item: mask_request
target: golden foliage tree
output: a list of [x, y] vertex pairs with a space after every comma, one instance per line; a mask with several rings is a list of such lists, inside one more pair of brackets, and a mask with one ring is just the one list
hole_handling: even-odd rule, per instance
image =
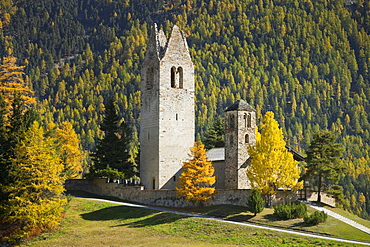
[[2, 220], [2, 224], [9, 225], [10, 231], [13, 231], [10, 235], [12, 239], [22, 239], [32, 235], [54, 227], [58, 225], [63, 211], [63, 207], [67, 201], [62, 194], [64, 190], [64, 178], [60, 174], [64, 168], [56, 151], [53, 138], [45, 138], [43, 128], [35, 121], [26, 133], [24, 139], [15, 147], [15, 156], [12, 160], [12, 165], [9, 172], [13, 180], [4, 190], [10, 194], [2, 209], [5, 213]]
[[62, 173], [65, 179], [76, 178], [81, 175], [82, 171], [83, 171], [83, 167], [82, 163], [84, 158], [84, 155], [81, 149], [80, 142], [77, 135], [74, 130], [71, 123], [67, 122], [62, 122], [56, 130], [56, 136], [58, 145], [59, 155], [64, 166], [63, 172]]
[[8, 56], [3, 58], [3, 60], [0, 66], [0, 93], [2, 93], [9, 108], [10, 108], [12, 102], [15, 94], [21, 95], [21, 98], [25, 104], [32, 104], [36, 102], [35, 98], [33, 96], [33, 91], [29, 88], [25, 82], [22, 77], [24, 74], [23, 70], [25, 66], [17, 66], [15, 57]]
[[208, 160], [206, 154], [206, 150], [204, 149], [204, 145], [199, 142], [195, 142], [194, 147], [191, 148], [191, 155], [192, 159], [186, 162], [184, 162], [181, 175], [178, 183], [179, 187], [175, 187], [178, 197], [184, 197], [188, 201], [192, 202], [201, 206], [203, 202], [208, 201], [215, 192], [215, 188], [211, 186], [213, 186], [216, 181], [214, 174], [214, 168], [212, 162]]
[[246, 172], [253, 188], [258, 188], [262, 194], [271, 195], [275, 193], [279, 188], [296, 190], [303, 187], [303, 183], [298, 181], [300, 174], [300, 169], [297, 162], [293, 159], [293, 154], [287, 150], [285, 141], [283, 139], [283, 133], [281, 127], [280, 129], [278, 123], [274, 118], [274, 113], [270, 111], [264, 115], [262, 124], [261, 133], [256, 132], [256, 145], [247, 147], [252, 161]]

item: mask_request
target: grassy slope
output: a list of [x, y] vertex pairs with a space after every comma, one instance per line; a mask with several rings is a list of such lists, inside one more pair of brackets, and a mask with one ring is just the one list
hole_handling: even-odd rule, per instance
[[[312, 238], [308, 238], [292, 235], [253, 228], [176, 215], [149, 210], [126, 207], [102, 202], [90, 201], [79, 198], [74, 198], [71, 202], [60, 230], [51, 234], [44, 234], [26, 245], [37, 246], [151, 246], [230, 246], [237, 245], [260, 246], [348, 246], [350, 245], [337, 242], [327, 241]], [[211, 207], [209, 211], [213, 210]], [[231, 218], [235, 217], [230, 215]]]
[[356, 222], [365, 226], [369, 228], [370, 228], [370, 221], [368, 220], [363, 219], [358, 216], [351, 213], [342, 209], [338, 208], [334, 208], [327, 206], [325, 206], [326, 208], [335, 212]]
[[[306, 232], [323, 234], [324, 235], [336, 237], [370, 242], [370, 236], [367, 234], [336, 219], [329, 216], [326, 223], [315, 226], [308, 226], [304, 224], [303, 219], [282, 220], [273, 215], [274, 210], [271, 208], [265, 208], [264, 211], [256, 216], [247, 212], [245, 207], [228, 206], [217, 206], [196, 210], [200, 213], [210, 215], [235, 221], [245, 222], [246, 221], [259, 224], [274, 226], [297, 230]], [[316, 210], [308, 207], [308, 213], [311, 214]], [[340, 214], [345, 211], [337, 209], [336, 211]]]

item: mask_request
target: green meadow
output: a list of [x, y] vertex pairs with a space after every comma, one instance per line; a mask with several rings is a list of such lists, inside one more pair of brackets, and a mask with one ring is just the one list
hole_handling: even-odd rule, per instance
[[[102, 202], [73, 197], [67, 209], [63, 220], [60, 229], [54, 232], [45, 233], [21, 246], [148, 246], [277, 246], [355, 246], [349, 244], [312, 238], [226, 223], [186, 216], [152, 210], [122, 206], [112, 203]], [[211, 215], [235, 221], [244, 221], [295, 229], [308, 232], [314, 232], [330, 236], [335, 236], [360, 240], [369, 241], [369, 236], [330, 217], [326, 223], [318, 226], [310, 227], [302, 225], [303, 219], [282, 221], [273, 217], [271, 209], [266, 209], [255, 217], [251, 214], [245, 212], [245, 208], [230, 206], [216, 206], [197, 209], [190, 210], [201, 214]]]

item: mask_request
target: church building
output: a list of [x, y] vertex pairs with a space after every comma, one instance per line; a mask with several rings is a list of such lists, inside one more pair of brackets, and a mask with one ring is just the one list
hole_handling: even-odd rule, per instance
[[[195, 136], [194, 93], [194, 70], [185, 36], [175, 25], [168, 40], [162, 30], [158, 30], [155, 24], [151, 32], [145, 58], [142, 66], [141, 103], [140, 140], [141, 145], [140, 162], [140, 174], [141, 182], [146, 189], [174, 189], [182, 168], [183, 162], [189, 160], [190, 148], [194, 146]], [[239, 100], [225, 110], [225, 147], [209, 150], [207, 154], [214, 165], [217, 178], [216, 189], [250, 189], [250, 185], [246, 175], [246, 170], [249, 160], [247, 146], [255, 144], [256, 110], [245, 101]]]

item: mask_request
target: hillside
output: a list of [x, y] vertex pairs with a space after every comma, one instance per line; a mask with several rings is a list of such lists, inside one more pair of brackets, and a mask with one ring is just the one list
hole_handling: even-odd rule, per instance
[[[142, 208], [138, 208], [106, 202], [93, 201], [82, 198], [73, 198], [60, 230], [52, 234], [48, 233], [42, 235], [37, 239], [25, 243], [20, 246], [72, 246], [77, 242], [83, 246], [162, 246], [243, 246], [247, 245], [262, 246], [355, 246], [355, 244], [346, 243], [290, 234], [223, 222], [163, 212]], [[324, 224], [313, 227], [302, 227], [304, 232], [313, 232], [332, 237], [339, 236], [352, 239], [363, 239], [367, 240], [365, 235], [350, 227], [342, 224], [334, 219], [330, 219]], [[258, 222], [261, 217], [254, 218], [251, 214], [247, 214], [244, 207], [225, 206], [213, 208], [203, 208], [203, 212], [216, 213], [223, 212], [230, 221], [236, 221], [240, 223], [248, 222]], [[297, 225], [298, 220], [283, 222], [285, 230], [291, 224]], [[263, 215], [272, 219], [269, 211]], [[282, 222], [273, 219], [270, 224]], [[301, 227], [295, 226], [296, 230]], [[102, 234], [106, 237], [101, 238]]]
[[69, 120], [80, 135], [85, 149], [94, 150], [96, 138], [101, 135], [98, 126], [102, 118], [104, 100], [112, 94], [119, 102], [120, 112], [133, 129], [132, 156], [138, 152], [138, 134], [140, 95], [140, 65], [144, 57], [148, 32], [153, 22], [157, 22], [168, 34], [174, 23], [178, 25], [185, 31], [196, 71], [196, 118], [197, 138], [202, 139], [218, 115], [222, 117], [225, 107], [240, 98], [245, 99], [257, 109], [258, 118], [271, 109], [284, 130], [288, 144], [299, 151], [303, 151], [311, 141], [312, 134], [322, 129], [333, 130], [346, 148], [344, 159], [350, 169], [341, 182], [346, 196], [345, 207], [367, 219], [370, 213], [370, 196], [368, 184], [370, 177], [369, 153], [370, 149], [370, 2], [361, 0], [356, 4], [347, 6], [344, 0], [203, 0], [154, 0], [149, 4], [143, 0], [52, 0], [46, 1], [20, 0], [15, 3], [18, 9], [1, 7], [2, 19], [5, 24], [4, 12], [10, 14], [9, 24], [5, 25], [0, 37], [0, 54], [2, 58], [10, 47], [20, 64], [26, 65], [27, 78], [35, 91], [39, 101], [38, 108], [44, 113], [46, 121], [53, 119], [57, 122]]

